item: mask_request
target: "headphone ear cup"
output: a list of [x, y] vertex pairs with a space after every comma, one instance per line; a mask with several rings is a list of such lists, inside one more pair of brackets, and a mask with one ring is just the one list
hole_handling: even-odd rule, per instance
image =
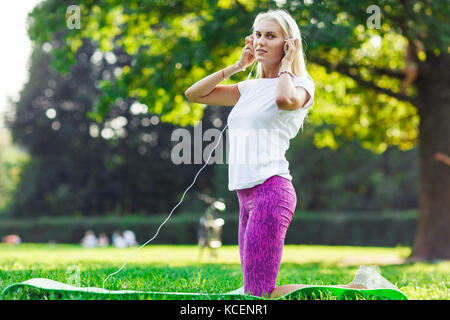
[[287, 52], [286, 48], [286, 44], [287, 40], [291, 39], [289, 38], [285, 40], [284, 39], [283, 50], [283, 54], [284, 56]]

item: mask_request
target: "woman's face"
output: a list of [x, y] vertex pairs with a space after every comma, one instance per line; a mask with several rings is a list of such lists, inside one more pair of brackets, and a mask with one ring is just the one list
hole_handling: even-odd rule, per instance
[[[284, 36], [283, 35], [282, 30], [276, 21], [271, 19], [265, 19], [260, 21], [255, 25], [254, 30], [253, 37], [255, 53], [255, 59], [260, 62], [272, 63], [276, 63], [280, 61], [283, 57]], [[258, 50], [264, 50], [259, 52]]]

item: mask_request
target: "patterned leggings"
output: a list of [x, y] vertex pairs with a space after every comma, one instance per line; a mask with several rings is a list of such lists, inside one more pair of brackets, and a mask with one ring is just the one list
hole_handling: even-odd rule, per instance
[[236, 190], [238, 196], [240, 208], [239, 231], [239, 245], [241, 264], [244, 280], [244, 291], [255, 296], [269, 295], [275, 289], [277, 276], [280, 266], [285, 236], [289, 225], [293, 217], [297, 201], [296, 193], [291, 181], [283, 177], [275, 175], [269, 178], [263, 183], [250, 188]]

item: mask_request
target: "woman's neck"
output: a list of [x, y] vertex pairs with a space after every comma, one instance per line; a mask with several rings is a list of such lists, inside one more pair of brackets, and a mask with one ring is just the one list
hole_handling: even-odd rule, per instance
[[281, 62], [278, 64], [271, 64], [273, 65], [263, 64], [261, 66], [261, 78], [277, 78], [279, 72], [282, 71], [286, 70], [291, 72], [291, 68], [286, 64], [287, 65], [282, 65]]
[[278, 74], [280, 68], [280, 65], [278, 64], [274, 64], [270, 65], [266, 64], [262, 64], [261, 69], [261, 78], [275, 78], [279, 75]]

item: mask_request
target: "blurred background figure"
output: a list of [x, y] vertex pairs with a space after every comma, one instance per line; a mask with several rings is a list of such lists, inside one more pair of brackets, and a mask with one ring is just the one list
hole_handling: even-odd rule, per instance
[[434, 154], [434, 159], [437, 161], [439, 161], [447, 165], [448, 166], [450, 166], [450, 157], [441, 152], [438, 152]]
[[104, 233], [100, 233], [98, 240], [98, 246], [101, 247], [107, 247], [109, 244], [109, 240], [106, 234]]
[[127, 230], [123, 232], [123, 236], [125, 240], [127, 246], [128, 246], [132, 247], [137, 245], [135, 233], [134, 232], [130, 230]]
[[81, 245], [86, 248], [94, 248], [97, 246], [98, 242], [98, 241], [93, 231], [89, 230], [87, 231], [86, 231], [85, 235], [82, 239], [81, 241]]
[[115, 231], [112, 236], [112, 244], [117, 248], [125, 248], [127, 245], [126, 239], [123, 236], [121, 232], [117, 231]]
[[2, 241], [7, 244], [12, 246], [15, 245], [19, 245], [21, 243], [21, 239], [18, 235], [14, 234], [10, 234], [2, 238]]
[[206, 195], [202, 194], [197, 196], [202, 200], [210, 205], [206, 210], [204, 215], [200, 219], [197, 234], [198, 243], [199, 247], [199, 259], [201, 259], [203, 255], [204, 248], [207, 247], [209, 248], [211, 258], [217, 258], [217, 254], [216, 250], [221, 247], [222, 242], [221, 239], [222, 226], [223, 226], [225, 222], [223, 218], [218, 218], [219, 211], [224, 211], [226, 207], [222, 199], [216, 200]]
[[206, 245], [208, 232], [207, 227], [206, 215], [202, 215], [200, 219], [198, 228], [197, 233], [198, 244], [200, 248], [200, 254], [202, 254], [202, 250]]
[[417, 59], [417, 56], [415, 52], [414, 44], [410, 43], [409, 43], [406, 50], [405, 57], [405, 68], [404, 70], [405, 78], [401, 86], [400, 93], [405, 94], [406, 92], [407, 87], [413, 83], [418, 76], [418, 67], [416, 59]]

